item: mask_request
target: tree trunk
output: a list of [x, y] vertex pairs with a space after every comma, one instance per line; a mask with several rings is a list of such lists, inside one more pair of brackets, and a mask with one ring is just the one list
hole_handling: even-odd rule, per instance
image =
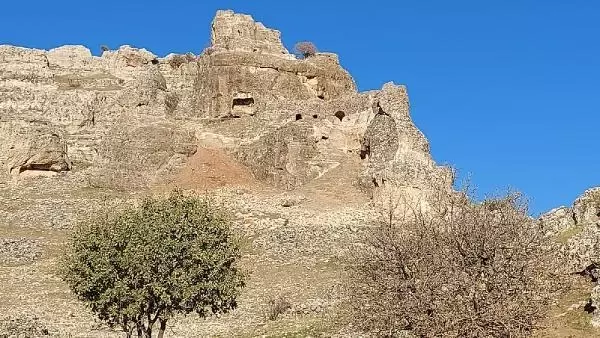
[[167, 320], [160, 320], [160, 329], [158, 334], [158, 338], [162, 338], [164, 337], [164, 333], [166, 329], [166, 324]]

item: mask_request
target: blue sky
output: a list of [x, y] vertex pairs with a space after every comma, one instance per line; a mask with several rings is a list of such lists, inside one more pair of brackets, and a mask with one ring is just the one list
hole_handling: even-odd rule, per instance
[[0, 44], [5, 43], [47, 49], [66, 44], [84, 44], [97, 54], [102, 44], [115, 48], [123, 43], [146, 48], [161, 56], [174, 52], [199, 52], [209, 42], [210, 22], [216, 10], [229, 8], [252, 15], [267, 26], [279, 29], [288, 48], [301, 39], [313, 41], [320, 50], [339, 53], [342, 65], [351, 72], [361, 90], [376, 89], [388, 80], [407, 85], [411, 99], [413, 120], [430, 140], [433, 156], [440, 163], [451, 163], [464, 174], [470, 173], [480, 195], [512, 187], [520, 190], [530, 197], [533, 214], [561, 205], [569, 204], [587, 188], [600, 184], [600, 135], [600, 1], [585, 0], [508, 0], [484, 1], [478, 0], [312, 1], [180, 1], [120, 1], [114, 0], [68, 1], [5, 1], [0, 12]]

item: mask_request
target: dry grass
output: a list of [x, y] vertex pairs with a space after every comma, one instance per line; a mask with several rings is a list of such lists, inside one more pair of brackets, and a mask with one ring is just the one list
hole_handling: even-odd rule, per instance
[[573, 276], [570, 280], [570, 285], [569, 290], [558, 298], [555, 303], [551, 308], [547, 317], [540, 324], [540, 329], [534, 332], [533, 336], [537, 338], [564, 337], [570, 337], [574, 338], [585, 337], [600, 337], [600, 329], [594, 328], [591, 324], [591, 315], [584, 311], [584, 306], [589, 298], [591, 290], [595, 285], [586, 279], [579, 276]]

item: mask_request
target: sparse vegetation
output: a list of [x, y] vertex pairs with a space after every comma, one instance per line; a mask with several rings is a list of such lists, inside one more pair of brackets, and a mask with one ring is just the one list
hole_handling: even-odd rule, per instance
[[194, 54], [190, 53], [185, 53], [187, 54], [181, 55], [182, 54], [174, 55], [170, 58], [168, 62], [170, 66], [174, 69], [178, 69], [181, 65], [188, 63], [193, 62], [196, 60], [196, 56]]
[[280, 296], [275, 298], [269, 299], [268, 304], [267, 318], [270, 320], [277, 320], [277, 318], [291, 308], [291, 304], [284, 296]]
[[162, 337], [169, 319], [176, 314], [188, 314], [194, 312], [203, 318], [215, 314], [225, 313], [237, 307], [237, 297], [244, 284], [243, 276], [237, 267], [237, 262], [240, 256], [239, 248], [230, 227], [230, 223], [224, 213], [207, 201], [193, 196], [186, 196], [179, 191], [164, 199], [145, 199], [138, 208], [129, 207], [118, 213], [106, 215], [90, 222], [80, 224], [75, 230], [68, 250], [63, 259], [62, 276], [74, 293], [103, 321], [112, 327], [120, 327], [129, 337], [136, 333], [138, 337], [151, 337], [154, 325], [157, 321], [160, 326], [158, 336]]
[[527, 206], [519, 194], [511, 193], [499, 198], [491, 198], [480, 204], [471, 203], [465, 194], [440, 193], [428, 210], [407, 204], [404, 213], [391, 206], [381, 224], [367, 236], [352, 268], [352, 297], [355, 320], [364, 330], [378, 333], [385, 336], [393, 336], [408, 329], [418, 336], [487, 337], [513, 337], [530, 335], [539, 319], [543, 317], [550, 298], [557, 288], [559, 279], [554, 268], [556, 262], [551, 251], [551, 241], [527, 215]]
[[318, 51], [315, 45], [311, 42], [307, 41], [302, 41], [304, 42], [298, 42], [294, 47], [295, 53], [302, 57], [303, 58], [307, 58], [315, 55]]
[[0, 338], [19, 337], [41, 337], [51, 335], [48, 329], [36, 316], [22, 315], [21, 316], [12, 318], [0, 318]]
[[186, 63], [187, 61], [184, 55], [174, 55], [168, 60], [169, 64], [173, 69], [177, 69], [182, 65]]

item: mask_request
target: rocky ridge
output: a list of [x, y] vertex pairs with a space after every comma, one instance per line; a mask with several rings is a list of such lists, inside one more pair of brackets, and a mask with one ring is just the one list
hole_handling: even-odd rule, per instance
[[582, 310], [592, 314], [591, 324], [595, 327], [600, 327], [600, 187], [594, 187], [587, 190], [575, 200], [571, 207], [562, 207], [556, 208], [544, 214], [539, 218], [539, 222], [549, 235], [556, 236], [562, 244], [561, 251], [564, 257], [566, 271], [576, 275], [580, 275], [594, 284], [587, 300], [583, 302]]
[[379, 91], [358, 93], [352, 77], [340, 65], [336, 54], [320, 53], [307, 59], [298, 59], [284, 48], [278, 31], [268, 29], [248, 16], [220, 10], [212, 23], [212, 45], [194, 60], [174, 67], [171, 61], [176, 55], [159, 58], [146, 50], [124, 46], [115, 51], [106, 51], [98, 58], [83, 46], [65, 46], [47, 51], [0, 45], [0, 182], [8, 185], [31, 176], [59, 176], [72, 176], [93, 186], [123, 189], [146, 187], [158, 182], [182, 166], [198, 147], [223, 148], [247, 166], [256, 178], [283, 189], [292, 189], [320, 177], [352, 157], [362, 158], [364, 170], [355, 174], [365, 189], [380, 187], [384, 182], [426, 189], [435, 180], [448, 180], [449, 172], [432, 161], [427, 140], [411, 121], [406, 87], [388, 83]]

